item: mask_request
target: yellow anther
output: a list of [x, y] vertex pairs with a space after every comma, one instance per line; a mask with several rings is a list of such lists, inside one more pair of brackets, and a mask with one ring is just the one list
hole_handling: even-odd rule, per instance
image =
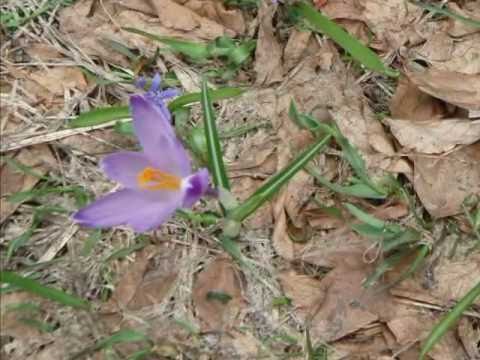
[[175, 175], [163, 172], [157, 169], [150, 167], [145, 167], [142, 171], [138, 173], [137, 180], [139, 187], [143, 189], [150, 190], [168, 190], [172, 191], [179, 190], [181, 186], [181, 179]]

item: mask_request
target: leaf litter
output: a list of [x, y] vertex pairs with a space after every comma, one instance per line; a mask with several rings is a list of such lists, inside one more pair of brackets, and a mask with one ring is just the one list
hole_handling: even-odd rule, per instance
[[[256, 275], [224, 254], [212, 229], [178, 217], [142, 240], [123, 227], [102, 234], [88, 255], [81, 255], [88, 232], [76, 228], [68, 235], [69, 216], [47, 216], [24, 245], [16, 250], [7, 267], [31, 275], [28, 265], [38, 266], [35, 278], [85, 298], [99, 306], [89, 315], [41, 300], [40, 311], [21, 312], [22, 305], [33, 300], [19, 291], [1, 296], [16, 304], [5, 318], [11, 325], [1, 351], [13, 359], [67, 358], [79, 353], [103, 359], [107, 356], [126, 357], [137, 352], [168, 358], [304, 358], [305, 328], [315, 346], [327, 345], [330, 359], [417, 358], [423, 341], [442, 314], [474, 286], [480, 273], [478, 254], [472, 229], [452, 224], [465, 222], [465, 198], [480, 194], [478, 111], [479, 104], [478, 29], [454, 17], [438, 16], [411, 2], [366, 0], [350, 2], [332, 0], [316, 2], [316, 7], [403, 72], [398, 82], [363, 70], [334, 42], [310, 29], [292, 26], [285, 14], [286, 5], [261, 2], [258, 9], [243, 10], [216, 0], [139, 2], [130, 1], [76, 2], [26, 24], [22, 32], [2, 46], [2, 106], [2, 143], [19, 143], [18, 150], [3, 152], [11, 161], [2, 161], [2, 250], [27, 228], [35, 208], [53, 202], [73, 212], [77, 208], [70, 195], [56, 195], [10, 204], [6, 196], [40, 187], [53, 175], [65, 185], [78, 185], [96, 195], [113, 188], [93, 166], [101, 155], [116, 149], [134, 149], [134, 141], [111, 129], [89, 130], [58, 141], [41, 136], [64, 129], [67, 118], [97, 107], [125, 103], [137, 69], [130, 58], [112, 48], [112, 39], [132, 52], [153, 60], [155, 72], [172, 70], [186, 91], [199, 91], [201, 73], [209, 66], [194, 62], [165, 48], [155, 55], [161, 44], [121, 29], [127, 27], [204, 44], [220, 36], [257, 38], [254, 63], [244, 66], [230, 84], [249, 87], [244, 96], [219, 102], [216, 109], [219, 131], [262, 123], [239, 136], [223, 140], [225, 158], [234, 196], [242, 201], [316, 139], [316, 133], [299, 127], [288, 114], [292, 100], [301, 114], [309, 114], [322, 124], [334, 123], [365, 161], [365, 174], [372, 183], [381, 183], [389, 173], [401, 184], [386, 201], [361, 199], [325, 188], [307, 169], [301, 171], [268, 203], [247, 220], [238, 244], [253, 264]], [[377, 218], [417, 229], [432, 251], [414, 275], [388, 288], [410, 265], [414, 251], [384, 272], [378, 287], [363, 286], [379, 263], [389, 264], [376, 239], [351, 231], [358, 223], [342, 205], [352, 202]], [[478, 358], [478, 301], [427, 355], [434, 360]], [[309, 165], [331, 182], [349, 185], [358, 174], [335, 141]], [[448, 10], [472, 19], [479, 19], [477, 2], [449, 3]], [[124, 330], [124, 334], [142, 333], [152, 342], [106, 341]], [[200, 121], [199, 106], [191, 106], [191, 124]], [[198, 206], [199, 210], [218, 211], [208, 201]], [[41, 145], [22, 145], [35, 136]], [[46, 253], [52, 253], [47, 263], [36, 262]], [[389, 111], [385, 115], [374, 111], [378, 104]], [[383, 95], [371, 98], [369, 87]], [[23, 163], [22, 171], [11, 164]], [[31, 6], [41, 6], [33, 0], [28, 1]], [[31, 321], [20, 321], [26, 313]], [[23, 62], [13, 56], [26, 56]]]

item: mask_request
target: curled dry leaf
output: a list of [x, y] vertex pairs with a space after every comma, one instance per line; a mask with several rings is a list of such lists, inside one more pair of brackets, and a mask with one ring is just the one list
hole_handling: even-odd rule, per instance
[[480, 56], [480, 33], [460, 39], [452, 38], [443, 32], [439, 32], [428, 39], [426, 43], [409, 51], [412, 58], [419, 58], [426, 61], [437, 70], [450, 71], [473, 75], [480, 73], [480, 61], [478, 60]]
[[440, 120], [436, 119], [428, 121], [416, 121], [386, 118], [385, 121], [389, 126], [392, 133], [403, 147], [413, 151], [430, 154], [441, 153], [452, 149], [458, 145], [468, 145], [480, 140], [480, 121], [473, 121], [466, 119], [444, 119]]
[[102, 313], [111, 313], [120, 312], [124, 309], [133, 310], [138, 310], [148, 306], [160, 304], [171, 289], [176, 279], [177, 271], [174, 265], [175, 261], [175, 254], [173, 250], [165, 249], [162, 250], [162, 258], [167, 260], [156, 269], [149, 269], [150, 260], [161, 250], [152, 246], [148, 246], [136, 254], [135, 261], [127, 266], [124, 273], [119, 280], [111, 297], [108, 302], [103, 306]]
[[282, 52], [282, 48], [277, 39], [276, 38], [272, 22], [277, 6], [270, 2], [266, 1], [262, 1], [260, 5], [258, 16], [259, 22], [259, 30], [255, 56], [255, 71], [257, 75], [256, 84], [267, 85], [283, 80]]
[[443, 217], [457, 214], [461, 212], [461, 205], [465, 198], [472, 194], [480, 194], [480, 156], [480, 143], [476, 143], [453, 152], [447, 155], [434, 157], [417, 155], [412, 157], [414, 162], [414, 188], [422, 203], [428, 212], [435, 217]]
[[285, 47], [283, 56], [285, 69], [289, 70], [298, 64], [304, 53], [312, 36], [310, 31], [301, 31], [294, 28], [291, 33], [287, 43]]
[[458, 335], [470, 359], [480, 359], [480, 347], [478, 343], [480, 336], [480, 328], [474, 325], [474, 322], [470, 319], [464, 317], [460, 319], [458, 329]]
[[[463, 297], [468, 291], [476, 285], [480, 271], [480, 254], [478, 253], [471, 254], [460, 260], [451, 260], [444, 256], [441, 257], [439, 263], [431, 269], [429, 273], [425, 272], [417, 272], [413, 278], [406, 280], [390, 291], [395, 295], [410, 299], [442, 306], [449, 306], [452, 301], [457, 301]], [[480, 298], [474, 303], [480, 306]]]
[[[302, 275], [292, 275], [279, 279], [287, 296], [292, 299], [294, 306], [298, 306], [295, 313], [309, 326], [312, 337], [318, 341], [334, 341], [353, 333], [371, 324], [379, 319], [377, 314], [371, 308], [373, 299], [368, 297], [362, 286], [362, 282], [366, 275], [365, 269], [359, 268], [354, 269], [341, 266], [329, 272], [321, 281], [306, 278]], [[309, 301], [305, 299], [305, 295], [310, 293]], [[377, 296], [375, 301], [380, 300], [381, 296]], [[298, 281], [299, 286], [295, 286]]]
[[5, 162], [1, 165], [0, 172], [1, 197], [0, 202], [0, 224], [17, 209], [21, 202], [8, 202], [7, 197], [17, 192], [31, 190], [37, 183], [40, 179], [38, 176], [43, 176], [51, 169], [55, 167], [56, 161], [47, 145], [38, 145], [33, 147], [23, 149], [13, 157], [13, 160], [29, 168], [38, 175], [36, 176], [23, 172], [12, 165]]
[[422, 91], [435, 97], [457, 106], [472, 110], [480, 110], [480, 74], [466, 74], [458, 72], [441, 70], [433, 68], [425, 69], [422, 71], [417, 71], [410, 67], [406, 69], [406, 74], [413, 83]]
[[55, 96], [63, 96], [65, 90], [75, 88], [81, 91], [85, 91], [88, 85], [82, 71], [78, 68], [62, 66], [47, 69], [43, 69], [35, 71], [30, 74], [30, 78], [36, 82], [48, 92]]
[[376, 36], [369, 45], [384, 50], [395, 50], [406, 43], [414, 29], [414, 25], [419, 19], [422, 13], [420, 8], [410, 3], [406, 3], [402, 0], [394, 0], [387, 3], [380, 0], [360, 0], [356, 1], [340, 0], [329, 0], [321, 9], [326, 15], [333, 19], [344, 19], [360, 21], [365, 23]]
[[98, 56], [108, 61], [128, 65], [126, 59], [120, 54], [114, 51], [107, 45], [98, 40], [107, 38], [121, 43], [129, 47], [136, 47], [144, 51], [152, 51], [157, 47], [163, 46], [159, 43], [137, 35], [123, 31], [119, 27], [132, 27], [161, 36], [169, 36], [198, 41], [212, 40], [220, 36], [227, 35], [234, 36], [241, 33], [246, 29], [241, 10], [226, 10], [222, 3], [216, 0], [177, 2], [170, 0], [143, 1], [133, 0], [126, 0], [116, 1], [110, 0], [102, 2], [102, 6], [97, 7], [91, 15], [91, 2], [78, 2], [61, 10], [59, 18], [61, 31], [68, 35], [78, 48], [90, 56]]
[[[479, 21], [480, 21], [480, 2], [473, 0], [472, 1], [468, 1], [463, 4], [461, 8], [457, 3], [449, 3], [449, 8], [454, 12], [467, 18], [473, 19]], [[450, 36], [457, 38], [476, 33], [480, 32], [480, 28], [472, 26], [458, 19], [451, 18], [449, 19], [450, 25], [448, 32]]]
[[242, 279], [240, 274], [236, 271], [235, 266], [230, 258], [223, 257], [219, 257], [209, 264], [208, 267], [199, 274], [195, 282], [193, 290], [193, 299], [198, 319], [200, 320], [203, 331], [219, 331], [230, 328], [236, 321], [240, 312], [246, 305], [242, 295]]
[[444, 102], [424, 92], [420, 91], [418, 87], [411, 82], [407, 77], [403, 76], [400, 79], [389, 105], [392, 118], [396, 118], [414, 120], [427, 120], [445, 117], [447, 110]]

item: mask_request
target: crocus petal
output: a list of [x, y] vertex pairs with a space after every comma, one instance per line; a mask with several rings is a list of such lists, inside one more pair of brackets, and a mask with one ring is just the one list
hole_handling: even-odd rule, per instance
[[118, 182], [127, 188], [137, 189], [138, 185], [137, 181], [138, 175], [142, 170], [151, 165], [150, 161], [146, 157], [143, 153], [124, 151], [111, 154], [104, 158], [101, 163], [101, 168], [111, 180]]
[[149, 91], [156, 92], [160, 90], [161, 78], [160, 74], [158, 73], [156, 73], [153, 78], [151, 83], [151, 87], [150, 87]]
[[181, 196], [177, 193], [160, 202], [153, 199], [146, 194], [141, 192], [129, 189], [123, 189], [107, 195], [101, 198], [74, 214], [73, 219], [84, 226], [99, 228], [105, 228], [120, 225], [128, 225], [138, 232], [144, 232], [158, 227], [172, 216], [177, 208], [181, 206]]
[[130, 98], [130, 104], [135, 132], [139, 140], [148, 159], [159, 169], [163, 171], [169, 172], [181, 177], [187, 176], [191, 171], [191, 167], [190, 160], [183, 146], [176, 136], [172, 126], [162, 113], [159, 108], [154, 102], [143, 96], [139, 95], [135, 95]]
[[185, 194], [183, 200], [183, 207], [191, 207], [196, 202], [208, 191], [209, 187], [209, 174], [207, 169], [202, 168], [184, 180], [186, 185]]

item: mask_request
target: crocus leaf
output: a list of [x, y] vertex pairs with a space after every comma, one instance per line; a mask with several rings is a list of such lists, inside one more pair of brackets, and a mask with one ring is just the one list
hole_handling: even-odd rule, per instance
[[26, 291], [50, 300], [52, 300], [64, 305], [73, 307], [86, 309], [89, 308], [89, 303], [84, 300], [66, 293], [57, 289], [45, 286], [34, 280], [19, 275], [13, 272], [3, 271], [0, 274], [0, 283], [5, 283], [13, 285]]
[[362, 210], [354, 205], [353, 204], [345, 203], [344, 205], [349, 212], [359, 220], [375, 228], [380, 229], [385, 229], [387, 225], [387, 223], [379, 219], [378, 219]]
[[201, 100], [204, 122], [205, 135], [207, 144], [207, 153], [208, 151], [210, 169], [212, 174], [214, 184], [218, 187], [229, 190], [230, 186], [223, 160], [223, 155], [216, 125], [216, 120], [207, 83], [204, 79], [202, 85]]
[[[234, 97], [238, 96], [244, 93], [245, 89], [240, 88], [236, 87], [225, 87], [219, 89], [209, 90], [209, 94], [211, 101], [215, 101]], [[201, 98], [201, 93], [199, 92], [182, 95], [176, 98], [167, 105], [172, 112], [183, 106], [195, 103], [200, 102]]]
[[401, 273], [399, 277], [390, 283], [380, 288], [379, 287], [379, 291], [383, 291], [391, 288], [397, 285], [409, 277], [416, 272], [419, 267], [423, 264], [426, 258], [430, 251], [429, 245], [425, 244], [420, 244], [416, 249], [417, 254], [416, 254], [415, 258], [405, 270]]
[[286, 167], [270, 178], [246, 200], [228, 213], [228, 218], [240, 222], [242, 221], [250, 215], [267, 201], [300, 170], [322, 149], [331, 141], [331, 135], [328, 135], [318, 141], [302, 153]]
[[329, 181], [321, 175], [319, 171], [315, 167], [308, 164], [305, 168], [307, 172], [311, 175], [322, 185], [337, 193], [345, 195], [353, 196], [361, 198], [380, 199], [384, 199], [385, 195], [376, 191], [366, 184], [360, 183], [347, 186], [338, 185]]
[[161, 36], [143, 31], [135, 28], [129, 27], [123, 27], [122, 29], [128, 32], [134, 33], [143, 36], [152, 40], [160, 42], [170, 47], [171, 49], [189, 57], [195, 61], [203, 61], [207, 59], [209, 55], [208, 50], [206, 45], [199, 43], [189, 41], [181, 40], [170, 37]]
[[387, 257], [379, 264], [375, 268], [374, 272], [370, 275], [368, 277], [363, 284], [363, 286], [368, 288], [378, 282], [379, 279], [387, 272], [391, 270], [400, 263], [400, 261], [410, 254], [412, 252], [408, 249], [404, 249], [404, 250], [394, 254]]
[[420, 353], [419, 360], [423, 360], [427, 354], [433, 347], [437, 343], [438, 343], [445, 333], [455, 325], [458, 321], [464, 312], [471, 306], [480, 295], [480, 280], [455, 306], [448, 314], [444, 316], [438, 324], [433, 328], [428, 337], [425, 341], [421, 349]]
[[438, 13], [462, 22], [465, 24], [474, 28], [480, 29], [480, 21], [473, 19], [465, 17], [452, 11], [433, 4], [427, 4], [420, 1], [410, 1], [415, 5], [434, 13]]
[[[123, 106], [115, 106], [99, 108], [81, 114], [76, 118], [69, 122], [69, 127], [73, 128], [77, 128], [101, 125], [110, 121], [131, 118], [129, 107], [121, 105]], [[190, 93], [178, 97], [169, 103], [168, 106], [169, 110], [173, 112], [186, 105], [199, 102], [201, 98], [201, 93]], [[245, 90], [240, 88], [230, 87], [223, 88], [217, 89], [210, 91], [212, 101], [214, 101], [229, 98], [241, 95]]]
[[143, 333], [134, 330], [128, 329], [123, 329], [118, 331], [112, 335], [95, 343], [95, 344], [84, 349], [70, 357], [69, 360], [74, 360], [84, 358], [88, 354], [102, 349], [111, 347], [116, 344], [133, 342], [148, 341], [148, 337]]
[[340, 26], [319, 12], [312, 6], [304, 2], [300, 2], [292, 6], [294, 11], [299, 15], [308, 21], [308, 22], [313, 29], [328, 36], [359, 62], [368, 69], [374, 71], [393, 77], [399, 77], [399, 72], [385, 65], [378, 55], [355, 38], [349, 34]]
[[122, 119], [130, 117], [129, 106], [112, 106], [108, 107], [99, 108], [83, 113], [73, 120], [69, 122], [69, 127], [73, 128], [86, 127], [94, 126], [99, 125], [106, 123], [110, 121]]

